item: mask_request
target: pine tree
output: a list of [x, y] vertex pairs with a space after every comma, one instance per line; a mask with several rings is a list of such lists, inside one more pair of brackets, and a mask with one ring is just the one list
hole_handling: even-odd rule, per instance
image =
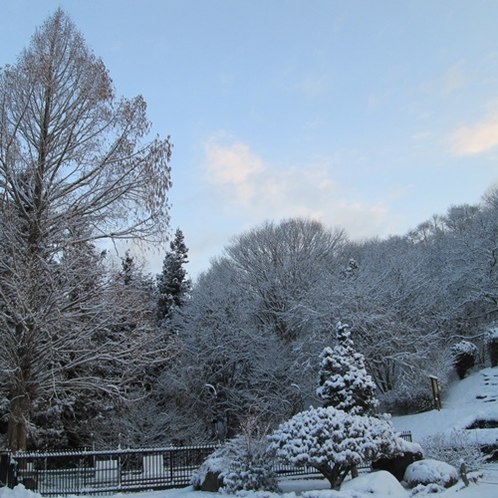
[[269, 451], [274, 453], [277, 459], [285, 464], [299, 467], [310, 466], [318, 470], [329, 482], [332, 489], [340, 489], [341, 485], [348, 473], [361, 463], [384, 457], [391, 458], [403, 452], [403, 442], [397, 435], [390, 421], [379, 417], [354, 415], [332, 407], [324, 408], [320, 407], [301, 412], [284, 423], [269, 437], [270, 443]]
[[334, 348], [326, 347], [320, 355], [321, 365], [320, 363], [319, 386], [316, 391], [319, 398], [323, 400], [325, 408], [331, 406], [337, 409], [356, 415], [372, 415], [378, 404], [375, 394], [376, 387], [371, 377], [367, 372], [365, 367], [364, 356], [354, 350], [350, 332], [348, 325], [339, 322], [337, 326], [337, 343]]
[[120, 259], [122, 268], [121, 273], [123, 280], [124, 285], [130, 285], [132, 281], [132, 276], [136, 265], [135, 264], [134, 257], [131, 255], [129, 250], [127, 250], [124, 257]]
[[175, 233], [174, 239], [170, 244], [170, 252], [167, 253], [163, 261], [163, 266], [162, 273], [157, 276], [157, 290], [158, 294], [157, 307], [157, 317], [161, 321], [171, 318], [173, 309], [182, 307], [191, 289], [191, 282], [185, 269], [184, 266], [188, 261], [188, 249], [185, 244], [183, 232], [178, 228]]

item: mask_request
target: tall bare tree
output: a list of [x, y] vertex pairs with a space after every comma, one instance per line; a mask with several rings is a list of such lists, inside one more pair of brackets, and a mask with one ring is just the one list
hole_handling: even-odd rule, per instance
[[[111, 328], [108, 283], [101, 264], [87, 264], [95, 256], [95, 242], [100, 239], [131, 239], [164, 242], [169, 221], [167, 193], [171, 185], [169, 164], [171, 152], [169, 139], [149, 138], [150, 124], [146, 115], [146, 104], [141, 96], [131, 99], [117, 98], [109, 74], [102, 61], [93, 54], [71, 20], [60, 8], [35, 33], [29, 46], [20, 55], [15, 64], [0, 69], [0, 322], [1, 330], [0, 353], [1, 369], [10, 406], [7, 444], [13, 450], [25, 449], [29, 442], [32, 413], [41, 402], [56, 405], [71, 391], [96, 389], [123, 394], [126, 383], [123, 369], [121, 378], [103, 378], [97, 370], [84, 376], [74, 374], [83, 365], [113, 361], [135, 365], [138, 357], [127, 342], [131, 338], [105, 335], [106, 326]], [[139, 337], [147, 358], [146, 334]]]

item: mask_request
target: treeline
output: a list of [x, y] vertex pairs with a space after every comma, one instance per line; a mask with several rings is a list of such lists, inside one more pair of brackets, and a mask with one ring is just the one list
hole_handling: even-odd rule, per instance
[[317, 379], [316, 360], [325, 345], [332, 345], [336, 322], [349, 323], [356, 349], [365, 355], [367, 368], [375, 382], [382, 409], [396, 413], [409, 413], [433, 407], [429, 376], [438, 376], [442, 391], [455, 373], [452, 346], [465, 339], [473, 341], [481, 349], [487, 331], [492, 327], [498, 311], [497, 259], [498, 253], [498, 191], [494, 189], [487, 194], [480, 205], [452, 206], [445, 215], [434, 216], [405, 235], [357, 242], [350, 241], [343, 230], [329, 230], [317, 221], [297, 219], [266, 223], [238, 236], [198, 279], [188, 301], [174, 320], [174, 327], [182, 344], [182, 351], [174, 363], [160, 375], [157, 387], [161, 399], [159, 416], [164, 420], [163, 430], [173, 440], [188, 442], [234, 435], [248, 420], [256, 418], [270, 426], [317, 402], [313, 394]]

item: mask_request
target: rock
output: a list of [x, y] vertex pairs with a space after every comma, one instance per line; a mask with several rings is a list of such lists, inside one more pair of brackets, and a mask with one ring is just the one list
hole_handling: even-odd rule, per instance
[[447, 488], [455, 484], [458, 480], [458, 472], [456, 468], [445, 462], [432, 459], [426, 459], [424, 460], [416, 461], [408, 466], [405, 472], [404, 479], [408, 486], [412, 488], [420, 484], [426, 485], [434, 483]]
[[199, 490], [201, 491], [214, 492], [218, 492], [223, 485], [223, 478], [219, 474], [214, 472], [208, 471], [205, 476], [204, 481], [200, 485]]
[[416, 452], [406, 451], [401, 455], [390, 458], [382, 458], [373, 462], [372, 463], [372, 469], [377, 470], [384, 470], [390, 472], [400, 483], [404, 478], [405, 472], [408, 466], [414, 462], [421, 460], [423, 456], [422, 452]]

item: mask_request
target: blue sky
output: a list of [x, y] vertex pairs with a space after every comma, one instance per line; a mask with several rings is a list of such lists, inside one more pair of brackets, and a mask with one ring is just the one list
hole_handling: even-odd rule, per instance
[[[318, 218], [328, 227], [343, 227], [352, 239], [403, 234], [434, 214], [443, 214], [451, 204], [478, 203], [483, 193], [498, 181], [498, 2], [491, 0], [340, 0], [0, 0], [0, 65], [13, 62], [35, 30], [59, 5], [64, 8], [84, 35], [88, 43], [109, 69], [118, 93], [130, 97], [141, 93], [147, 102], [154, 133], [172, 136], [174, 147], [172, 162], [174, 185], [170, 193], [172, 228], [181, 227], [190, 251], [189, 271], [194, 276], [209, 267], [209, 258], [219, 255], [232, 237], [265, 221], [298, 216]], [[150, 257], [150, 270], [158, 273], [166, 246]]]

